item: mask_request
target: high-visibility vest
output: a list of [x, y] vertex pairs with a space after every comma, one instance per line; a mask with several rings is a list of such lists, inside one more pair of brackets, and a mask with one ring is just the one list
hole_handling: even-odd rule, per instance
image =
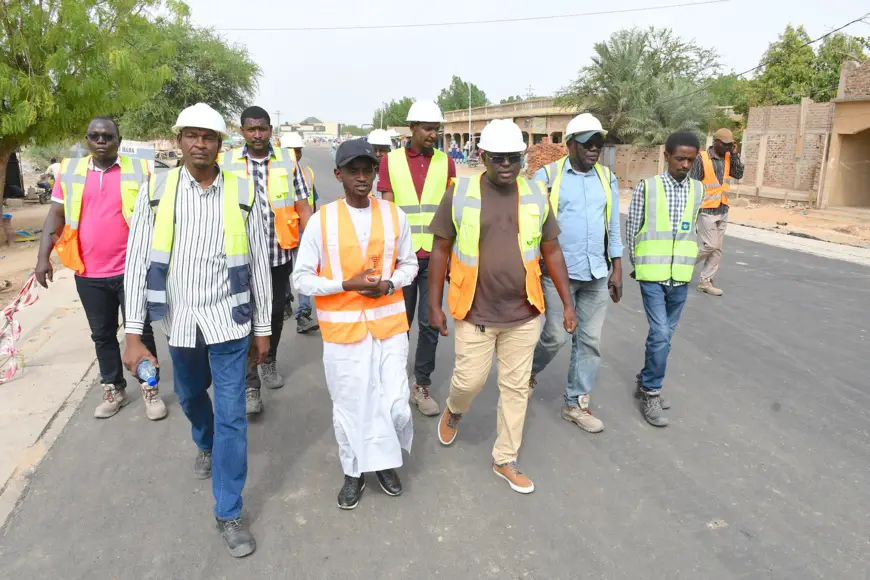
[[638, 281], [661, 282], [672, 280], [683, 282], [690, 282], [698, 252], [695, 224], [700, 205], [701, 191], [700, 183], [690, 178], [689, 191], [681, 222], [675, 233], [673, 230], [663, 181], [661, 175], [644, 181], [644, 194], [645, 216], [643, 225], [636, 235], [634, 240], [635, 276]]
[[448, 186], [448, 175], [449, 169], [448, 156], [439, 150], [434, 150], [426, 176], [421, 197], [417, 195], [404, 147], [388, 153], [388, 169], [395, 203], [406, 213], [412, 236], [412, 244], [415, 251], [422, 250], [430, 252], [433, 246], [434, 236], [429, 230], [429, 226]]
[[701, 205], [703, 209], [715, 208], [719, 207], [722, 203], [728, 205], [729, 201], [728, 194], [733, 181], [730, 175], [731, 156], [729, 152], [725, 154], [724, 161], [723, 182], [720, 183], [716, 175], [714, 167], [708, 151], [703, 151], [699, 153], [702, 160], [704, 172], [702, 183], [704, 188], [704, 199]]
[[[457, 233], [453, 245], [450, 267], [450, 284], [448, 292], [448, 306], [453, 317], [458, 320], [464, 320], [472, 305], [478, 276], [481, 201], [481, 177], [456, 179], [452, 202], [454, 227]], [[544, 312], [545, 308], [543, 292], [541, 283], [540, 252], [543, 225], [549, 213], [546, 189], [541, 182], [530, 182], [517, 177], [519, 229], [518, 242], [526, 273], [525, 283], [527, 299], [539, 312]], [[504, 248], [506, 252], [512, 250]]]
[[[370, 199], [371, 213], [371, 233], [364, 257], [345, 200], [337, 200], [322, 207], [319, 212], [322, 232], [322, 251], [318, 273], [321, 277], [337, 281], [347, 280], [367, 269], [374, 268], [382, 280], [388, 280], [393, 274], [397, 261], [399, 226], [397, 206], [385, 200]], [[325, 342], [347, 344], [359, 342], [369, 333], [375, 338], [382, 340], [408, 331], [409, 327], [402, 290], [398, 288], [392, 296], [369, 298], [354, 291], [314, 297], [322, 337]]]
[[[253, 312], [251, 301], [248, 244], [246, 222], [256, 197], [250, 181], [223, 170], [223, 210], [224, 242], [232, 306], [232, 318], [238, 325], [250, 322]], [[161, 320], [167, 312], [166, 289], [174, 238], [176, 197], [179, 185], [181, 168], [176, 168], [165, 173], [153, 175], [149, 181], [149, 191], [150, 203], [155, 216], [150, 258], [146, 280], [146, 298], [147, 310], [151, 320]], [[197, 219], [196, 215], [188, 218]]]
[[[544, 167], [550, 185], [549, 189], [550, 193], [550, 203], [554, 212], [554, 217], [558, 217], [561, 182], [563, 177], [565, 165], [568, 160], [568, 155]], [[612, 190], [611, 186], [612, 174], [610, 169], [597, 163], [593, 166], [604, 189], [605, 197], [605, 211], [604, 220], [605, 246], [610, 234], [610, 225], [612, 213]], [[609, 263], [610, 257], [607, 251], [604, 252]]]
[[[64, 209], [65, 225], [61, 236], [55, 245], [55, 249], [62, 263], [80, 275], [86, 271], [81, 256], [78, 233], [83, 200], [84, 189], [91, 156], [81, 158], [63, 159], [59, 175], [64, 196]], [[129, 226], [139, 189], [149, 172], [146, 160], [136, 160], [123, 156], [119, 156], [121, 174], [120, 179], [120, 192], [122, 213]]]
[[[286, 250], [298, 247], [300, 237], [299, 224], [300, 218], [295, 206], [295, 198], [293, 182], [293, 178], [297, 165], [293, 149], [273, 148], [273, 155], [268, 161], [267, 194], [275, 217], [274, 224], [279, 246]], [[253, 181], [253, 177], [248, 174], [248, 158], [242, 155], [243, 148], [235, 148], [224, 153], [220, 165], [223, 170], [228, 171], [241, 178]]]
[[303, 170], [303, 177], [306, 181], [309, 191], [309, 195], [308, 199], [309, 205], [313, 208], [315, 204], [314, 187], [315, 182], [313, 169], [309, 166], [306, 166], [302, 168]]

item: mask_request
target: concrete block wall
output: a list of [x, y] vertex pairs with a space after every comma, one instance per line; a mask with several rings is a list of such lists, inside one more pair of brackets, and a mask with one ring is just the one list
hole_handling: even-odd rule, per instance
[[842, 97], [846, 99], [856, 99], [870, 97], [870, 60], [867, 60], [855, 69], [849, 72], [844, 81]]

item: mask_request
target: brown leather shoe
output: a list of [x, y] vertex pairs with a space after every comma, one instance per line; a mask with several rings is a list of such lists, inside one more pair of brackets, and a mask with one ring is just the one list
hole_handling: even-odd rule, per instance
[[453, 443], [457, 435], [459, 422], [461, 420], [462, 414], [456, 414], [451, 412], [446, 404], [440, 419], [438, 429], [438, 434], [439, 440], [443, 445], [448, 446]]
[[518, 493], [527, 494], [533, 492], [535, 488], [533, 482], [519, 470], [516, 460], [502, 464], [493, 464], [493, 470], [496, 475], [507, 481], [511, 488]]

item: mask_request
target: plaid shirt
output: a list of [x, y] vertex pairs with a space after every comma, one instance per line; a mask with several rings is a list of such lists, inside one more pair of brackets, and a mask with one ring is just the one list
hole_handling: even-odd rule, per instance
[[[273, 267], [281, 266], [291, 261], [293, 250], [288, 250], [281, 248], [275, 228], [275, 215], [270, 202], [266, 185], [268, 181], [269, 161], [275, 157], [272, 147], [270, 146], [268, 158], [260, 160], [251, 159], [246, 144], [242, 151], [242, 155], [248, 159], [248, 172], [253, 181], [257, 200], [262, 209], [261, 213], [264, 221], [270, 264]], [[308, 200], [309, 195], [309, 189], [297, 163], [293, 178], [294, 201]]]
[[[673, 232], [675, 235], [682, 221], [683, 214], [688, 198], [690, 181], [688, 177], [681, 182], [679, 182], [666, 172], [660, 175], [663, 181], [665, 197], [668, 203], [669, 215]], [[628, 250], [630, 262], [634, 265], [635, 237], [645, 222], [645, 179], [637, 184], [633, 193], [629, 208], [625, 232], [625, 245]], [[660, 282], [664, 285], [680, 286], [686, 283], [672, 280]], [[696, 183], [696, 190], [700, 195], [704, 191], [702, 184]]]

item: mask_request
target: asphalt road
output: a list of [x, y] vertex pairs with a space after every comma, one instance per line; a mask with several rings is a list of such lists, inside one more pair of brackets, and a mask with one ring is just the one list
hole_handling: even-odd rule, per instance
[[[863, 267], [729, 238], [718, 284], [727, 292], [720, 300], [692, 291], [673, 345], [666, 388], [672, 398], [671, 427], [659, 430], [644, 423], [632, 396], [647, 329], [637, 285], [627, 278], [625, 300], [608, 311], [594, 411], [606, 423], [603, 434], [588, 435], [558, 417], [568, 361], [567, 347], [542, 375], [527, 417], [521, 464], [537, 485], [529, 497], [516, 494], [490, 472], [497, 394], [494, 375], [462, 423], [457, 443], [449, 449], [439, 446], [435, 420], [415, 415], [415, 449], [401, 471], [406, 494], [392, 499], [371, 484], [355, 512], [339, 511], [334, 499], [342, 480], [332, 428], [330, 400], [323, 380], [320, 337], [286, 332], [278, 360], [288, 386], [264, 393], [266, 412], [249, 425], [249, 475], [244, 499], [259, 550], [246, 560], [233, 560], [220, 542], [211, 514], [211, 486], [192, 477], [195, 448], [168, 379], [162, 386], [171, 414], [156, 424], [145, 420], [139, 399], [109, 421], [91, 418], [101, 393], [94, 388], [34, 476], [27, 495], [0, 534], [0, 578], [131, 578], [430, 578], [783, 579], [862, 579], [870, 577], [870, 493], [868, 357], [870, 271]], [[308, 149], [324, 202], [338, 195], [327, 149]], [[453, 361], [452, 337], [440, 343], [433, 391], [443, 405]], [[164, 370], [172, 365], [163, 349]]]

